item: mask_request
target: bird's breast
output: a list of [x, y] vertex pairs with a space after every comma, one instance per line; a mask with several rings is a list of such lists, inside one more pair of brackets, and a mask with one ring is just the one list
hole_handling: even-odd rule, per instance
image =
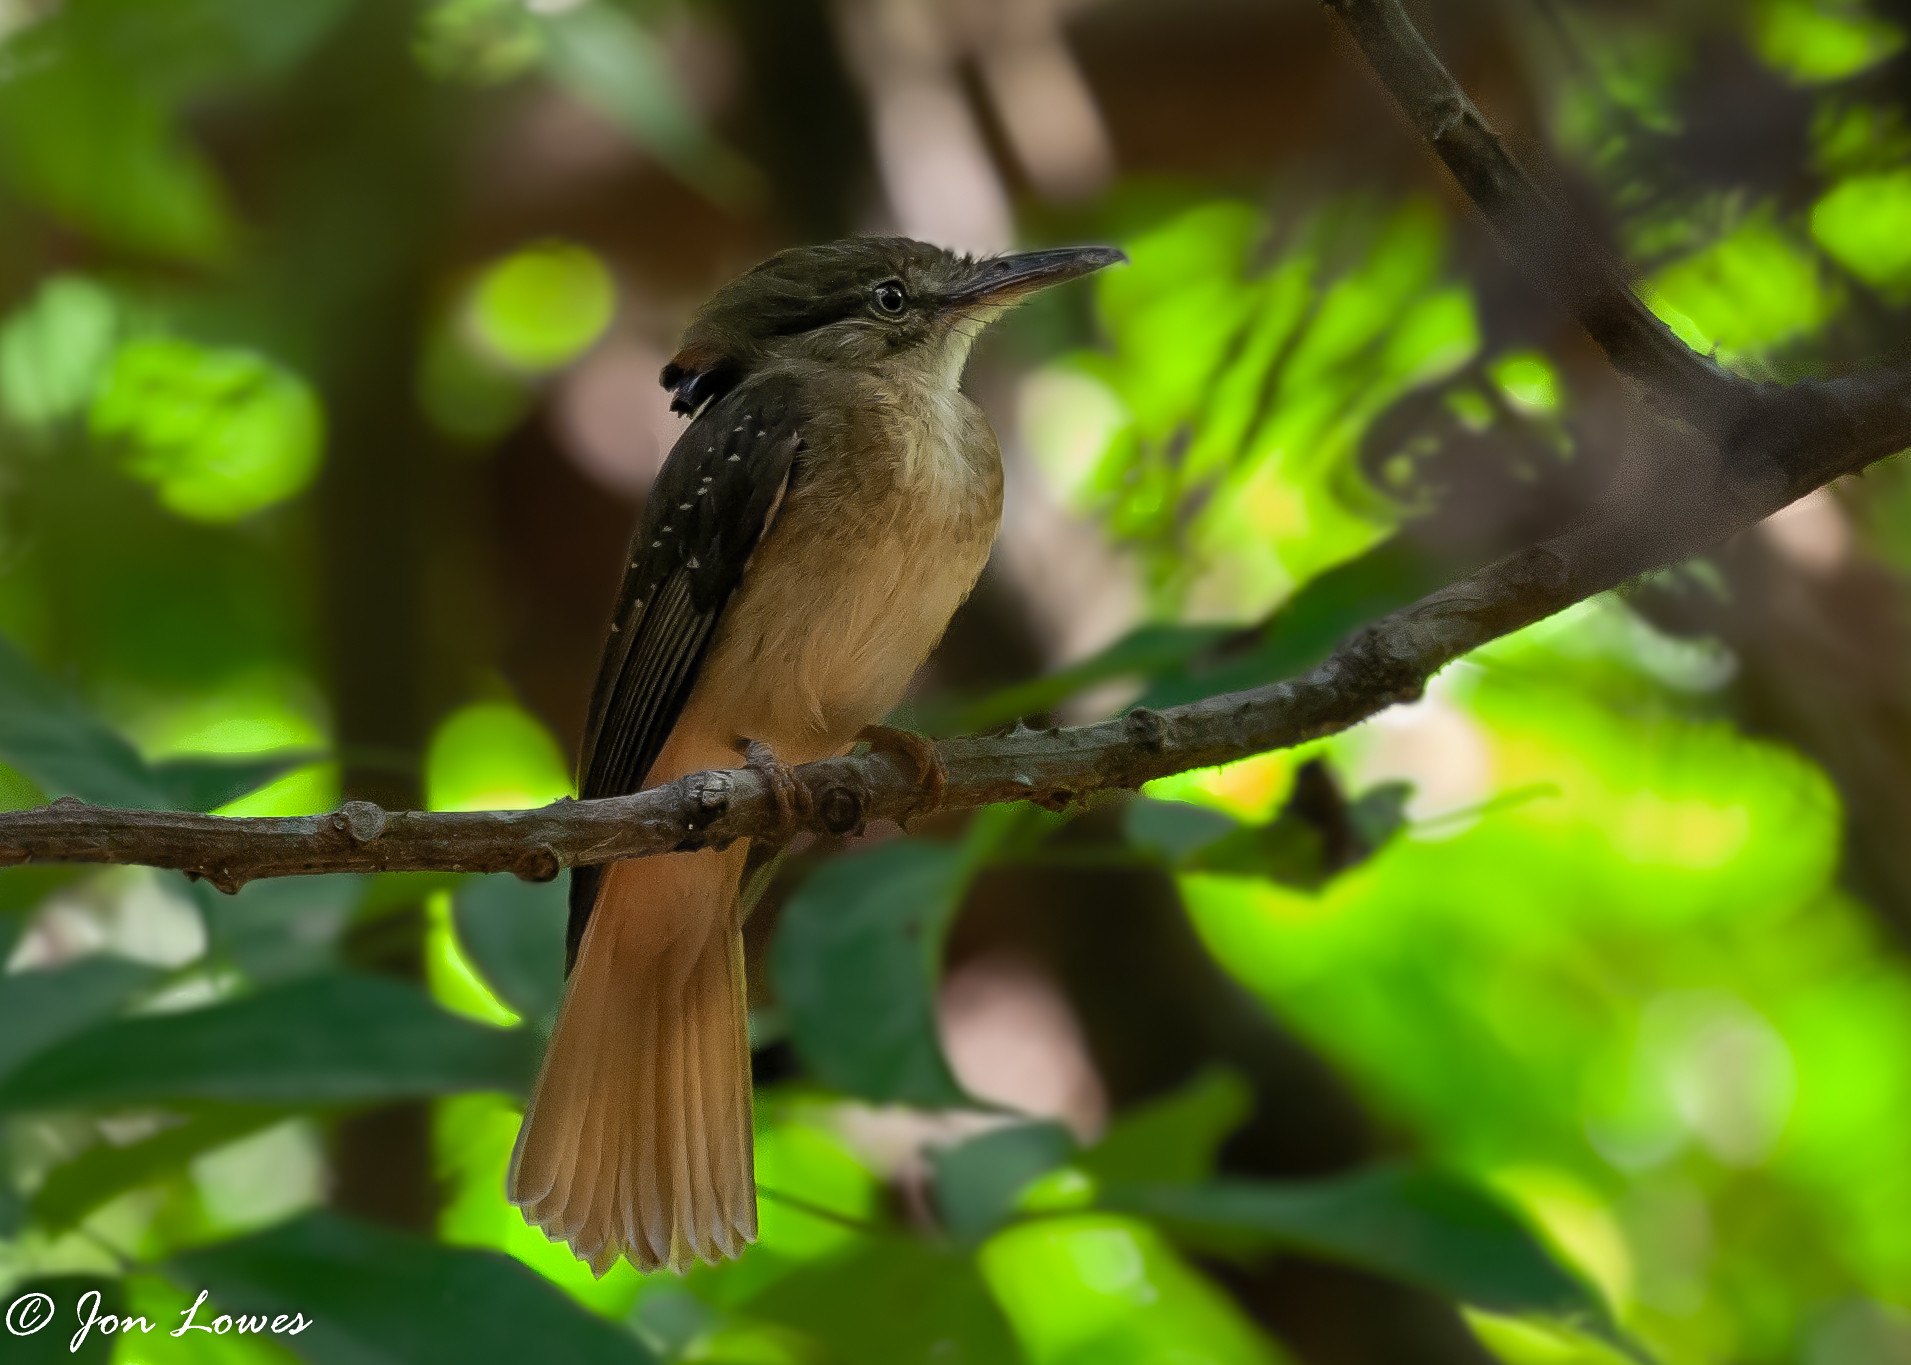
[[802, 473], [756, 553], [720, 628], [708, 675], [734, 680], [735, 694], [723, 708], [736, 716], [737, 734], [771, 743], [790, 761], [805, 761], [844, 749], [863, 726], [879, 720], [893, 707], [971, 589], [989, 557], [1002, 509], [1002, 471], [996, 439], [972, 402], [954, 393], [949, 408], [875, 412], [889, 420], [849, 424], [821, 434], [806, 447]]

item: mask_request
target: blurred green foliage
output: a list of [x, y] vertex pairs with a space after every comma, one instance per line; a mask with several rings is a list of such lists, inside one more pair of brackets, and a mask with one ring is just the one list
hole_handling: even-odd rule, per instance
[[94, 438], [116, 454], [127, 474], [154, 487], [161, 505], [184, 516], [209, 521], [235, 520], [299, 493], [315, 474], [323, 440], [321, 411], [311, 389], [298, 379], [245, 352], [213, 352], [183, 342], [156, 338], [127, 343], [118, 350], [92, 402], [88, 421]]
[[1104, 517], [1111, 531], [1146, 547], [1172, 599], [1209, 612], [1265, 609], [1321, 570], [1378, 541], [1396, 513], [1353, 479], [1350, 456], [1367, 425], [1402, 393], [1456, 370], [1479, 349], [1477, 328], [1467, 292], [1441, 278], [1444, 227], [1437, 213], [1425, 205], [1385, 206], [1356, 200], [1326, 205], [1299, 222], [1269, 221], [1247, 204], [1211, 203], [1190, 209], [1129, 240], [1135, 268], [1113, 274], [1098, 289], [1099, 312], [1113, 347], [1079, 357], [1081, 372], [1103, 384], [1116, 415], [1104, 453], [1094, 465], [1066, 471], [1070, 499]]
[[[1256, 1365], [1311, 1359], [1240, 1286], [1271, 1263], [1320, 1262], [1427, 1291], [1502, 1361], [1895, 1365], [1911, 1356], [1911, 975], [1877, 908], [1841, 875], [1851, 812], [1831, 773], [1741, 714], [1740, 660], [1618, 598], [1586, 604], [1456, 666], [1416, 709], [1324, 743], [1156, 783], [1112, 822], [992, 809], [954, 838], [915, 834], [788, 868], [753, 1033], [781, 1069], [758, 1097], [762, 1240], [741, 1262], [646, 1279], [622, 1265], [599, 1281], [501, 1199], [520, 1103], [560, 991], [565, 888], [496, 877], [328, 877], [252, 885], [233, 898], [146, 871], [0, 868], [0, 1299], [39, 1290], [174, 1322], [202, 1288], [229, 1310], [307, 1312], [316, 1326], [292, 1342], [97, 1337], [78, 1358], [139, 1362], [558, 1360]], [[508, 218], [502, 235], [433, 238], [402, 317], [366, 306], [450, 203], [401, 156], [452, 127], [474, 142], [520, 99], [559, 94], [689, 189], [698, 214], [759, 209], [772, 182], [705, 119], [712, 64], [681, 60], [674, 25], [768, 23], [746, 7], [500, 0], [0, 0], [0, 806], [53, 799], [263, 815], [328, 807], [348, 774], [401, 772], [432, 809], [536, 805], [570, 794], [564, 745], [504, 672], [468, 540], [416, 526], [432, 693], [413, 754], [348, 735], [324, 591], [342, 561], [323, 488], [361, 441], [430, 472], [447, 521], [484, 536], [464, 473], [522, 455], [552, 388], [640, 305], [617, 242]], [[987, 694], [924, 699], [922, 717], [963, 729], [1125, 693], [1165, 703], [1294, 671], [1441, 570], [1417, 536], [1476, 503], [1598, 473], [1601, 388], [1569, 338], [1507, 323], [1503, 289], [1451, 206], [1421, 188], [1293, 171], [1263, 196], [1231, 177], [1117, 184], [1066, 221], [1081, 238], [1119, 237], [1134, 263], [1098, 281], [1087, 335], [1032, 363], [1004, 428], [1052, 497], [1133, 562], [1146, 618], [1104, 651]], [[1902, 330], [1911, 281], [1904, 7], [1847, 0], [1761, 0], [1741, 6], [1570, 6], [1571, 71], [1535, 94], [1541, 127], [1604, 196], [1649, 301], [1688, 344], [1761, 378], [1822, 372]], [[1274, 1179], [1238, 1164], [1262, 1100], [1245, 1076], [1193, 1057], [1187, 1079], [1084, 1134], [974, 1098], [945, 1047], [937, 1000], [959, 915], [1018, 869], [1092, 864], [1170, 886], [1206, 954], [1369, 1113], [1387, 1159], [1333, 1175]], [[340, 1117], [395, 1099], [429, 1104], [436, 1235], [391, 1231], [325, 1208]], [[1802, 161], [1733, 178], [1665, 171], [1713, 131], [1691, 93], [1723, 51], [1791, 125]], [[1869, 549], [1902, 565], [1911, 507], [1900, 470], [1850, 496]], [[404, 411], [355, 408], [361, 356], [409, 356]], [[417, 936], [415, 981], [363, 971], [363, 942]], [[370, 132], [341, 132], [340, 71], [364, 74]], [[868, 1139], [879, 1123], [914, 1124], [903, 1154]], [[467, 458], [435, 465], [415, 444], [441, 438]]]
[[1762, 0], [1753, 7], [1753, 35], [1759, 55], [1778, 69], [1803, 82], [1824, 82], [1850, 76], [1873, 66], [1902, 47], [1906, 35], [1896, 25], [1856, 4], [1814, 4], [1807, 0]]

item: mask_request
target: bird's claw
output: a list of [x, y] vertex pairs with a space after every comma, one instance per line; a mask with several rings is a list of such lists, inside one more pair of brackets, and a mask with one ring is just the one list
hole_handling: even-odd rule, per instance
[[903, 759], [911, 766], [923, 794], [918, 810], [934, 810], [940, 806], [947, 790], [948, 773], [934, 741], [918, 733], [880, 724], [863, 727], [856, 738], [868, 743], [872, 752], [885, 752]]
[[795, 777], [793, 769], [779, 758], [768, 744], [752, 739], [740, 739], [736, 746], [744, 757], [747, 768], [760, 774], [763, 778], [778, 816], [778, 827], [786, 836], [800, 829], [809, 804], [809, 789]]

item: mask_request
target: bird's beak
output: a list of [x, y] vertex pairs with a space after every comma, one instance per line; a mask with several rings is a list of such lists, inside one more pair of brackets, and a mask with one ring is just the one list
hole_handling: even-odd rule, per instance
[[950, 293], [949, 302], [958, 307], [1006, 307], [1043, 288], [1091, 274], [1110, 265], [1128, 261], [1124, 251], [1110, 247], [1093, 246], [1041, 250], [994, 257], [978, 263], [973, 279]]

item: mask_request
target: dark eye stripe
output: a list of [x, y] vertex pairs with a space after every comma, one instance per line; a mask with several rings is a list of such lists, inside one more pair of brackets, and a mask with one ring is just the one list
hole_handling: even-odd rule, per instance
[[822, 328], [866, 312], [869, 306], [869, 293], [864, 288], [854, 288], [808, 302], [802, 308], [779, 314], [758, 314], [757, 325], [761, 328], [760, 335], [766, 338], [790, 336]]

